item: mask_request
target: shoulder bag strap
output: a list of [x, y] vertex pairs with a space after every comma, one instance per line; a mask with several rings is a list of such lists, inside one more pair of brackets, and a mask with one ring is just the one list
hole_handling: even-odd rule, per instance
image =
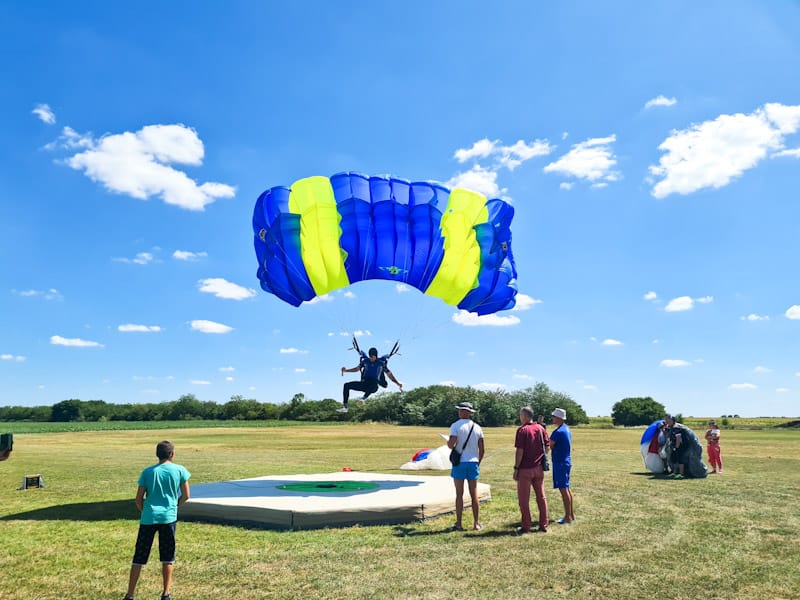
[[472, 432], [474, 428], [475, 424], [473, 423], [471, 428], [465, 441], [462, 447], [462, 451], [461, 452], [463, 453], [465, 449]]

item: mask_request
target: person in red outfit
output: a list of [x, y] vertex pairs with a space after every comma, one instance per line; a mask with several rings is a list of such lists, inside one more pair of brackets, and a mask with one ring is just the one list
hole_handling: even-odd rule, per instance
[[710, 465], [712, 469], [709, 474], [723, 473], [721, 457], [720, 440], [720, 431], [713, 419], [708, 422], [705, 438], [707, 442], [707, 451]]
[[532, 520], [530, 506], [530, 497], [531, 487], [534, 491], [539, 513], [539, 532], [547, 532], [548, 522], [548, 510], [544, 487], [544, 473], [542, 465], [546, 450], [549, 446], [549, 437], [545, 428], [535, 422], [532, 407], [526, 406], [520, 409], [519, 417], [521, 424], [516, 433], [515, 442], [516, 453], [514, 465], [513, 478], [517, 483], [518, 500], [521, 513], [521, 527], [517, 529], [517, 533], [527, 533], [531, 532]]

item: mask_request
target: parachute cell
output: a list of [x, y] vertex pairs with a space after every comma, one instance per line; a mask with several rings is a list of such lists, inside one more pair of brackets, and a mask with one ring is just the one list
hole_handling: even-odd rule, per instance
[[311, 177], [297, 181], [290, 187], [275, 187], [264, 192], [256, 202], [253, 218], [256, 254], [259, 264], [257, 275], [264, 290], [295, 306], [315, 297], [363, 280], [381, 279], [404, 283], [467, 311], [487, 314], [514, 307], [516, 291], [516, 270], [512, 253], [510, 224], [515, 210], [501, 199], [488, 200], [481, 194], [461, 188], [450, 190], [440, 184], [428, 182], [413, 182], [391, 177], [371, 177], [358, 173], [346, 172], [327, 177]]

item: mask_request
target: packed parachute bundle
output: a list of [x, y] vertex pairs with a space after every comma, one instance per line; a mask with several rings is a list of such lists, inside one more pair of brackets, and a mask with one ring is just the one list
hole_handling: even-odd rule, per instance
[[298, 180], [289, 187], [279, 186], [265, 191], [256, 202], [253, 218], [255, 249], [259, 265], [257, 274], [262, 288], [294, 306], [362, 280], [382, 279], [406, 284], [458, 308], [483, 315], [514, 307], [517, 290], [516, 269], [512, 252], [510, 224], [514, 213], [513, 206], [501, 199], [488, 199], [480, 193], [461, 188], [449, 189], [439, 183], [410, 181], [386, 176], [368, 176], [352, 171], [325, 177], [317, 176]]

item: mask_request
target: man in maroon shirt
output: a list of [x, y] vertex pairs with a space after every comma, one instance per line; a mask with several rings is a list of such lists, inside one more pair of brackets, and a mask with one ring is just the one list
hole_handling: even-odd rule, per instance
[[530, 492], [533, 487], [539, 512], [539, 532], [547, 532], [548, 520], [548, 510], [544, 487], [544, 472], [542, 466], [542, 462], [549, 443], [549, 439], [546, 429], [535, 422], [533, 410], [528, 405], [520, 409], [519, 417], [521, 424], [516, 433], [515, 445], [516, 451], [513, 477], [517, 484], [518, 501], [521, 513], [521, 527], [517, 529], [517, 533], [530, 533], [532, 522], [530, 507]]

